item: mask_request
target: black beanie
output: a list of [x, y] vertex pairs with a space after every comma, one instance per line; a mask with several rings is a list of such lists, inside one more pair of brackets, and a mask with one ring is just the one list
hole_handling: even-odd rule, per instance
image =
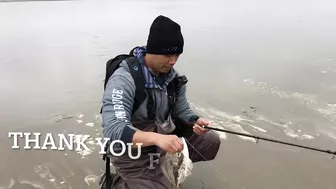
[[184, 41], [180, 25], [170, 19], [170, 18], [160, 15], [153, 22], [150, 28], [150, 30], [147, 42], [146, 48], [146, 52], [152, 54], [168, 55], [171, 54], [181, 54], [183, 51]]

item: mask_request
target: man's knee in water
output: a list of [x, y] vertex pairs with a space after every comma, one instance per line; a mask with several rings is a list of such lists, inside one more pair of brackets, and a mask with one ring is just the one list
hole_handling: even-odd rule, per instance
[[208, 141], [207, 144], [208, 145], [207, 148], [209, 148], [208, 153], [205, 154], [207, 160], [211, 160], [215, 159], [216, 156], [219, 150], [221, 143], [221, 141], [219, 135], [217, 133], [209, 131], [209, 133], [207, 133], [206, 140]]

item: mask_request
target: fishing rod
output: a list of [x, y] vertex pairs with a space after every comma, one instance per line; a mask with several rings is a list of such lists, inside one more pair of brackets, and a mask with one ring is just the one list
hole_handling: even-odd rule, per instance
[[202, 128], [207, 129], [214, 130], [227, 133], [244, 136], [256, 139], [257, 144], [259, 141], [257, 140], [263, 140], [271, 142], [283, 144], [297, 147], [311, 150], [320, 152], [327, 153], [332, 155], [332, 159], [334, 159], [336, 155], [336, 151], [326, 150], [312, 147], [295, 144], [278, 140], [259, 136], [242, 133], [228, 130], [224, 129], [221, 129], [208, 126], [202, 126]]

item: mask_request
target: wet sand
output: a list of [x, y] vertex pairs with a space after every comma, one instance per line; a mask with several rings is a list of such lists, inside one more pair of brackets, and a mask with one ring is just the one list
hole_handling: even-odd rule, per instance
[[[145, 44], [151, 22], [159, 14], [167, 15], [181, 24], [186, 43], [185, 52], [175, 67], [188, 77], [188, 95], [192, 108], [201, 115], [210, 119], [213, 126], [241, 132], [279, 139], [299, 144], [336, 150], [336, 57], [334, 51], [336, 47], [335, 3], [331, 0], [315, 1], [292, 1], [272, 2], [263, 0], [255, 1], [141, 1], [85, 1], [41, 1], [0, 3], [0, 132], [0, 156], [0, 189], [16, 189], [55, 188], [59, 189], [96, 188], [100, 176], [106, 168], [98, 153], [101, 148], [91, 140], [86, 143], [90, 151], [23, 150], [24, 142], [21, 138], [20, 149], [12, 149], [13, 139], [8, 137], [8, 132], [40, 132], [42, 142], [47, 134], [86, 134], [93, 138], [101, 136], [101, 121], [99, 114], [103, 89], [103, 82], [106, 61], [117, 54], [127, 52], [135, 46]], [[194, 171], [184, 184], [183, 188], [236, 188], [240, 189], [275, 188], [336, 189], [336, 162], [327, 154], [261, 141], [257, 144], [252, 139], [221, 133], [222, 145], [215, 161], [195, 164]]]

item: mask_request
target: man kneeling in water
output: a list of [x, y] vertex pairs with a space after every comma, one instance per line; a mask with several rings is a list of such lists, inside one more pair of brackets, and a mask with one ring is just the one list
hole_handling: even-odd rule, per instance
[[[160, 15], [153, 22], [151, 26], [146, 46], [139, 46], [132, 49], [130, 54], [134, 56], [139, 63], [140, 67], [130, 67], [126, 61], [122, 61], [119, 67], [107, 81], [106, 88], [103, 97], [102, 117], [103, 119], [103, 135], [112, 141], [119, 140], [126, 144], [133, 143], [132, 154], [136, 157], [138, 150], [136, 143], [142, 143], [140, 158], [133, 159], [128, 155], [128, 148], [122, 156], [115, 156], [109, 155], [116, 172], [113, 178], [112, 189], [143, 189], [147, 188], [158, 189], [164, 189], [171, 188], [171, 184], [161, 171], [159, 164], [153, 162], [153, 154], [158, 153], [162, 156], [167, 152], [181, 152], [183, 148], [188, 147], [190, 159], [194, 162], [207, 161], [214, 159], [220, 147], [220, 140], [218, 135], [214, 132], [203, 128], [202, 126], [209, 126], [209, 121], [196, 115], [189, 106], [186, 96], [186, 86], [182, 85], [174, 88], [175, 92], [173, 98], [170, 94], [169, 84], [176, 80], [180, 75], [173, 67], [176, 63], [180, 55], [183, 51], [184, 41], [181, 31], [180, 25], [170, 19], [170, 18]], [[131, 73], [135, 71], [141, 70], [143, 74], [146, 93], [146, 98], [134, 109], [135, 103], [139, 90], [136, 86], [137, 79]], [[183, 122], [194, 123], [190, 126], [177, 123], [174, 118], [179, 118]], [[121, 146], [114, 143], [113, 148], [113, 152], [120, 152]], [[194, 131], [187, 135], [178, 135], [175, 133], [187, 133], [179, 131], [188, 130]], [[189, 145], [184, 146], [179, 136], [185, 137]]]

